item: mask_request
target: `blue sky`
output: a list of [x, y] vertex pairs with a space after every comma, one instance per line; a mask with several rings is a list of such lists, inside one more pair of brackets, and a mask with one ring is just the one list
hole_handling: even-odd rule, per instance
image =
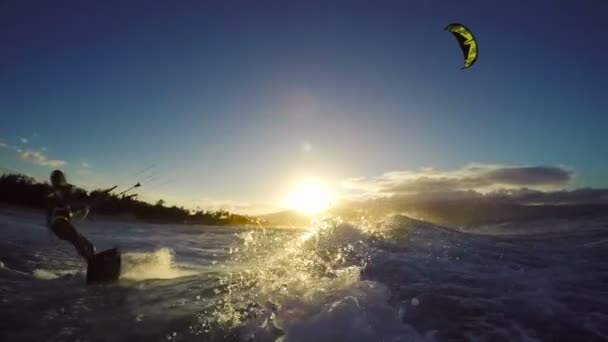
[[[0, 166], [42, 178], [59, 165], [75, 183], [90, 187], [118, 184], [125, 186], [145, 178], [142, 195], [192, 207], [223, 204], [244, 211], [281, 206], [281, 200], [294, 184], [311, 177], [326, 182], [338, 192], [345, 179], [381, 177], [388, 172], [418, 170], [431, 167], [453, 173], [470, 165], [531, 166], [556, 166], [572, 171], [573, 177], [564, 187], [608, 187], [607, 98], [604, 91], [608, 88], [607, 2], [603, 1], [416, 2], [412, 1], [258, 1], [105, 2], [92, 4], [79, 1], [34, 2], [9, 0], [0, 4], [0, 144]], [[451, 22], [462, 22], [473, 31], [479, 43], [479, 60], [471, 69], [461, 70], [462, 54], [453, 37], [442, 29]]]

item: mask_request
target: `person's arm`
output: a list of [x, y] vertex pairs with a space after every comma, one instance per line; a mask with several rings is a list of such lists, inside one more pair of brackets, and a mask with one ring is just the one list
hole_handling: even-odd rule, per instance
[[50, 226], [53, 214], [56, 204], [56, 199], [55, 194], [56, 193], [52, 192], [47, 195], [45, 199], [46, 217], [47, 225], [49, 225]]
[[89, 194], [82, 190], [78, 191], [76, 187], [70, 184], [68, 184], [62, 191], [63, 196], [62, 201], [63, 205], [67, 205], [77, 207], [83, 207], [88, 206], [92, 202], [92, 198]]

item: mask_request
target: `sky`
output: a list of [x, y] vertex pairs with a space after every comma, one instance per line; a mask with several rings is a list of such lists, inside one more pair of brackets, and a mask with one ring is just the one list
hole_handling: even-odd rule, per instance
[[[192, 208], [226, 208], [250, 214], [281, 209], [291, 188], [308, 179], [319, 180], [343, 197], [387, 192], [374, 186], [387, 181], [442, 180], [482, 172], [484, 183], [467, 184], [474, 189], [510, 186], [548, 188], [608, 187], [608, 96], [607, 1], [302, 1], [110, 1], [98, 2], [64, 1], [44, 2], [5, 0], [0, 2], [0, 172], [19, 171], [44, 180], [54, 168], [64, 169], [70, 182], [90, 189], [118, 184], [123, 189], [141, 180], [141, 198], [158, 199]], [[463, 57], [455, 38], [443, 29], [452, 22], [464, 23], [474, 34], [479, 44], [479, 59], [471, 69], [461, 70]]]

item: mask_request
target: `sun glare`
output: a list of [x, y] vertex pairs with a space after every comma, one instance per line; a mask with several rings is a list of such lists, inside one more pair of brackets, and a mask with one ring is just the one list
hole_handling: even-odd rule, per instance
[[288, 207], [307, 214], [314, 214], [328, 208], [333, 200], [333, 195], [327, 186], [315, 181], [309, 181], [298, 185], [289, 196], [287, 202]]

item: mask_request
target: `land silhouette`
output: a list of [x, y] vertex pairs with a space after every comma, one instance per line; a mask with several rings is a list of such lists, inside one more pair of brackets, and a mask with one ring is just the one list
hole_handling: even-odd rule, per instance
[[[139, 200], [134, 195], [117, 194], [99, 189], [88, 192], [81, 188], [73, 186], [73, 196], [75, 200], [91, 204], [92, 215], [120, 216], [133, 215], [136, 219], [150, 222], [211, 225], [221, 226], [226, 225], [258, 225], [260, 220], [254, 217], [232, 213], [225, 210], [189, 210], [182, 207], [172, 206], [166, 206], [164, 200], [160, 199], [154, 204]], [[45, 182], [38, 182], [34, 178], [20, 174], [3, 174], [0, 178], [0, 202], [25, 207], [41, 209], [45, 208], [45, 199], [51, 191], [51, 185]]]

